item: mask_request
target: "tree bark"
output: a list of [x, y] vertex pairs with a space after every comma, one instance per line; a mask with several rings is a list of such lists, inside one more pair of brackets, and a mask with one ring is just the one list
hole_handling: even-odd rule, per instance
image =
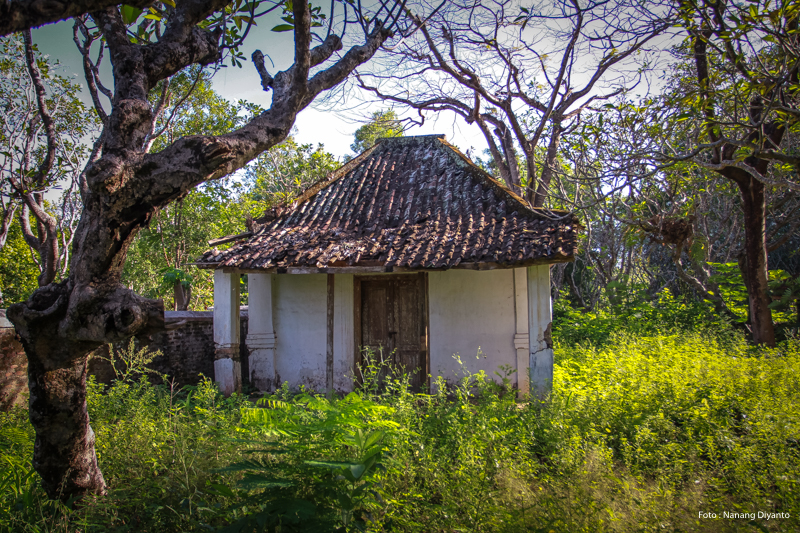
[[173, 292], [176, 311], [187, 311], [191, 300], [191, 285], [184, 286], [181, 281], [176, 281], [173, 286]]
[[73, 351], [77, 357], [65, 357], [67, 363], [53, 368], [53, 347], [32, 346], [28, 343], [25, 347], [28, 360], [30, 420], [36, 432], [33, 466], [40, 475], [47, 493], [65, 499], [75, 495], [90, 493], [101, 494], [105, 492], [105, 480], [98, 465], [94, 447], [95, 436], [90, 424], [86, 400], [87, 354], [79, 347], [60, 347], [60, 351]]
[[[159, 303], [140, 299], [144, 306], [135, 305], [132, 299], [123, 298], [115, 306], [114, 299], [122, 296], [118, 290], [103, 298], [108, 303], [101, 309], [82, 308], [80, 328], [75, 328], [74, 313], [70, 313], [71, 301], [78, 291], [72, 290], [70, 280], [38, 289], [27, 302], [10, 306], [7, 313], [9, 319], [14, 323], [27, 355], [30, 396], [29, 401], [29, 416], [36, 433], [33, 466], [40, 475], [45, 489], [50, 497], [64, 500], [92, 493], [101, 494], [105, 492], [105, 482], [97, 463], [94, 447], [95, 437], [89, 422], [86, 400], [86, 382], [88, 354], [104, 343], [89, 338], [93, 329], [118, 330], [114, 337], [123, 338], [121, 331], [134, 327], [153, 332], [163, 328], [163, 309]], [[99, 286], [90, 290], [96, 293]], [[66, 331], [72, 334], [58, 334]], [[141, 320], [146, 316], [147, 322]]]
[[[586, 312], [591, 310], [587, 305], [574, 279], [575, 261], [567, 264], [567, 266], [565, 269], [564, 275], [568, 282], [571, 291], [573, 295], [577, 300], [580, 307]], [[567, 270], [569, 271], [567, 274]]]
[[754, 342], [774, 347], [776, 342], [774, 327], [769, 306], [768, 279], [768, 267], [766, 247], [766, 212], [765, 187], [763, 183], [750, 176], [745, 180], [740, 180], [736, 182], [741, 191], [743, 204], [745, 238], [743, 270], [742, 274], [748, 291], [749, 312]]
[[[37, 27], [102, 9], [107, 7], [121, 4], [120, 0], [72, 0], [68, 1], [60, 0], [5, 0], [0, 3], [0, 37], [20, 31]], [[152, 0], [131, 0], [126, 3], [135, 7], [142, 8], [150, 4]]]
[[[542, 171], [537, 184], [533, 201], [533, 207], [538, 208], [543, 207], [549, 193], [551, 183], [558, 157], [558, 150], [560, 142], [561, 130], [560, 124], [554, 123], [552, 127], [552, 131], [546, 154]], [[533, 187], [533, 181], [529, 181], [531, 187]]]

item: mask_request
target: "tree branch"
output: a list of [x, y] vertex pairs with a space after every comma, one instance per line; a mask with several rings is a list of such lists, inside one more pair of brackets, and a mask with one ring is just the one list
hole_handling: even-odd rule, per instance
[[35, 183], [35, 187], [39, 188], [43, 187], [44, 183], [54, 164], [56, 148], [56, 136], [54, 122], [48, 110], [46, 102], [46, 95], [39, 70], [33, 52], [33, 48], [30, 30], [25, 30], [23, 34], [26, 62], [29, 74], [34, 87], [38, 108], [38, 112], [45, 127], [45, 132], [47, 140], [47, 148], [45, 158], [39, 166], [37, 173], [31, 181]]
[[[103, 9], [120, 4], [119, 0], [1, 0], [0, 5], [0, 36], [6, 35], [34, 28]], [[143, 8], [152, 3], [152, 0], [130, 0], [125, 3], [138, 8]]]

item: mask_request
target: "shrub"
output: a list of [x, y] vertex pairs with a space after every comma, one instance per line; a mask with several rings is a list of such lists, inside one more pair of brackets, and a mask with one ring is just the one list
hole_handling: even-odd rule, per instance
[[[800, 342], [788, 341], [775, 350], [753, 348], [738, 334], [683, 333], [679, 334], [611, 335], [605, 345], [557, 346], [553, 393], [547, 401], [517, 400], [507, 380], [467, 374], [455, 384], [437, 380], [431, 394], [412, 394], [406, 377], [372, 363], [364, 374], [365, 388], [343, 398], [327, 398], [305, 391], [293, 395], [286, 386], [254, 405], [238, 395], [224, 400], [210, 380], [181, 390], [140, 381], [120, 381], [107, 388], [90, 381], [89, 403], [100, 462], [109, 484], [109, 495], [76, 508], [48, 502], [29, 463], [33, 434], [22, 409], [0, 415], [0, 531], [325, 531], [393, 531], [570, 532], [800, 530]], [[722, 519], [722, 512], [789, 513], [790, 519]], [[717, 514], [717, 519], [697, 517], [699, 511]]]
[[648, 336], [686, 332], [726, 337], [731, 335], [732, 325], [728, 320], [715, 314], [710, 304], [683, 297], [677, 298], [666, 288], [658, 296], [657, 300], [646, 299], [642, 291], [631, 291], [627, 298], [617, 299], [618, 304], [608, 303], [603, 306], [599, 306], [590, 311], [582, 310], [571, 306], [568, 298], [562, 297], [555, 300], [553, 308], [553, 338], [562, 345], [591, 344], [599, 347], [608, 344], [613, 336], [624, 332], [638, 336]]

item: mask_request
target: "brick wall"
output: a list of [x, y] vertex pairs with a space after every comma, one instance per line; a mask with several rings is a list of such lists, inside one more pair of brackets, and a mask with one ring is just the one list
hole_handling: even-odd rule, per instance
[[[197, 384], [201, 375], [214, 379], [213, 312], [176, 312], [166, 311], [165, 316], [166, 326], [175, 328], [147, 336], [136, 336], [135, 343], [137, 350], [144, 346], [154, 351], [159, 349], [163, 354], [155, 359], [149, 367], [174, 379], [179, 386]], [[10, 322], [5, 319], [5, 310], [0, 310], [0, 408], [5, 410], [15, 403], [27, 403], [27, 361], [23, 350]], [[89, 373], [102, 383], [110, 383], [114, 378], [114, 373], [109, 362], [98, 357], [91, 357], [89, 364]], [[245, 339], [247, 334], [248, 316], [246, 307], [241, 309], [240, 354], [242, 363], [243, 385], [249, 385], [249, 372]], [[95, 351], [96, 356], [108, 357], [108, 345]]]
[[27, 384], [27, 360], [22, 346], [11, 323], [6, 319], [5, 310], [0, 310], [0, 409], [7, 410], [16, 404], [26, 406], [28, 389]]

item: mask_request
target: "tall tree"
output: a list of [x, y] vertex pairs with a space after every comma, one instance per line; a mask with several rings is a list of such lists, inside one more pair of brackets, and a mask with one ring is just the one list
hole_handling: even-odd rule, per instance
[[[137, 233], [163, 207], [186, 196], [197, 185], [230, 174], [287, 137], [298, 114], [321, 93], [341, 83], [356, 67], [366, 62], [392, 34], [392, 28], [408, 7], [403, 3], [380, 3], [372, 13], [350, 3], [333, 4], [334, 13], [323, 14], [305, 1], [278, 3], [211, 0], [153, 3], [143, 20], [129, 5], [120, 9], [97, 0], [70, 7], [72, 17], [91, 11], [90, 32], [102, 35], [113, 69], [113, 90], [110, 110], [97, 109], [103, 121], [101, 152], [90, 160], [82, 193], [83, 209], [76, 233], [68, 278], [35, 291], [26, 302], [11, 306], [7, 313], [22, 340], [29, 362], [30, 418], [36, 433], [33, 463], [50, 497], [72, 498], [105, 491], [105, 481], [98, 466], [86, 404], [87, 359], [90, 352], [101, 345], [164, 327], [163, 303], [140, 296], [120, 283], [128, 249]], [[228, 51], [234, 55], [255, 16], [283, 6], [286, 24], [294, 34], [294, 64], [276, 75], [269, 74], [260, 50], [252, 55], [263, 88], [273, 94], [270, 107], [230, 133], [222, 135], [193, 135], [180, 137], [157, 153], [147, 153], [148, 134], [153, 131], [154, 109], [149, 96], [159, 83], [191, 65], [213, 65]], [[55, 20], [50, 12], [24, 20], [22, 29]], [[346, 27], [349, 49], [330, 61], [344, 47], [343, 36]], [[314, 24], [325, 34], [315, 46]], [[24, 4], [31, 9], [34, 2], [11, 2], [13, 10]], [[86, 84], [96, 83], [90, 67]]]
[[[800, 158], [796, 154], [797, 129], [800, 124], [800, 100], [798, 96], [798, 70], [800, 66], [800, 43], [798, 35], [798, 6], [791, 2], [752, 2], [745, 5], [732, 2], [683, 1], [680, 5], [680, 23], [687, 39], [674, 50], [678, 60], [663, 95], [637, 104], [626, 102], [616, 107], [627, 127], [618, 128], [615, 142], [604, 142], [607, 187], [641, 189], [635, 182], [663, 175], [673, 182], [686, 181], [683, 177], [711, 173], [725, 180], [738, 191], [744, 240], [738, 260], [747, 291], [750, 322], [754, 342], [775, 345], [775, 334], [770, 305], [767, 253], [787, 241], [798, 227], [796, 194], [800, 191]], [[774, 198], [776, 217], [769, 229], [768, 204]], [[661, 217], [654, 231], [663, 233], [659, 226], [676, 223], [673, 217]]]
[[[64, 275], [68, 267], [70, 247], [80, 211], [80, 200], [77, 190], [88, 151], [83, 140], [97, 135], [98, 124], [92, 113], [79, 99], [80, 86], [58, 72], [59, 64], [51, 65], [38, 51], [31, 41], [30, 31], [25, 31], [21, 37], [11, 36], [0, 39], [0, 103], [4, 116], [0, 128], [0, 180], [3, 214], [0, 230], [0, 247], [4, 246], [9, 228], [15, 214], [25, 240], [34, 252], [39, 271], [38, 284], [43, 287]], [[45, 195], [63, 189], [60, 200], [55, 204], [46, 201]]]
[[[798, 28], [798, 5], [791, 2], [771, 1], [745, 6], [730, 2], [689, 2], [681, 4], [683, 23], [689, 36], [695, 65], [697, 134], [691, 156], [694, 161], [733, 182], [740, 191], [743, 209], [745, 242], [742, 264], [743, 277], [748, 290], [751, 325], [755, 342], [775, 346], [775, 335], [768, 295], [768, 275], [766, 225], [766, 185], [774, 181], [769, 168], [776, 162], [797, 171], [800, 167], [800, 159], [786, 150], [787, 132], [800, 122], [800, 111], [797, 86], [800, 63]], [[800, 189], [800, 183], [787, 179], [782, 184]]]
[[426, 112], [452, 111], [469, 123], [477, 125], [483, 134], [501, 178], [514, 190], [539, 207], [544, 206], [557, 163], [561, 138], [580, 124], [581, 114], [592, 104], [615, 96], [637, 83], [642, 68], [647, 66], [647, 47], [667, 30], [674, 10], [668, 2], [640, 2], [624, 0], [596, 1], [559, 0], [553, 3], [525, 7], [509, 0], [461, 0], [452, 2], [428, 19], [416, 18], [417, 34], [380, 55], [382, 68], [359, 73], [360, 86], [384, 101], [417, 110], [422, 122]]

